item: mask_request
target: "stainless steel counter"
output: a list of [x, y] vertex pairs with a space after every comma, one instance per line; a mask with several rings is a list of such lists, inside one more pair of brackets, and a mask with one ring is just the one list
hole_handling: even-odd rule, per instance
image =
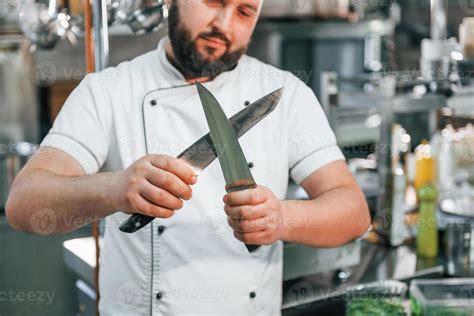
[[[301, 315], [314, 313], [315, 309], [319, 308], [319, 304], [333, 293], [341, 292], [351, 286], [383, 280], [400, 280], [406, 282], [416, 278], [441, 278], [444, 274], [443, 259], [430, 260], [417, 258], [414, 250], [406, 245], [395, 249], [373, 244], [362, 241], [362, 249], [361, 262], [357, 265], [344, 269], [312, 275], [283, 282], [283, 304], [282, 308], [283, 314], [296, 314]], [[64, 246], [65, 262], [79, 277], [91, 285], [93, 284], [93, 271], [95, 263], [94, 254], [94, 241], [91, 237], [65, 241]], [[348, 275], [347, 282], [341, 281]]]
[[[337, 293], [342, 293], [347, 289], [354, 286], [384, 280], [397, 280], [409, 283], [412, 279], [425, 278], [440, 278], [444, 276], [444, 263], [442, 258], [428, 259], [417, 258], [415, 250], [407, 245], [396, 248], [389, 248], [384, 246], [372, 244], [364, 241], [362, 245], [362, 256], [360, 264], [352, 266], [347, 269], [317, 274], [284, 282], [283, 287], [283, 315], [312, 315], [317, 314], [325, 315], [328, 307], [328, 299]], [[341, 280], [350, 275], [346, 282]]]
[[[285, 244], [284, 249], [284, 280], [293, 279], [300, 276], [341, 268], [355, 264], [360, 261], [360, 241], [356, 241], [344, 246], [332, 249], [319, 249], [301, 246], [294, 244]], [[68, 240], [63, 243], [64, 259], [67, 266], [81, 279], [92, 286], [94, 283], [93, 276], [95, 265], [95, 247], [93, 237], [85, 237], [81, 238]], [[308, 260], [301, 260], [306, 257]], [[100, 243], [103, 243], [101, 238]]]
[[[68, 240], [63, 243], [64, 259], [66, 264], [79, 278], [83, 280], [87, 283], [92, 286], [94, 285], [94, 270], [96, 265], [95, 258], [95, 243], [93, 237], [85, 237], [81, 238]], [[102, 238], [99, 243], [102, 244]]]

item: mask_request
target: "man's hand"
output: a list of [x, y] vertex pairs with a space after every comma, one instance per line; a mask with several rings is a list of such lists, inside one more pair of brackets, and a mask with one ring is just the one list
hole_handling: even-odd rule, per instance
[[189, 200], [192, 196], [192, 190], [190, 186], [196, 183], [197, 179], [193, 170], [184, 162], [176, 158], [162, 155], [148, 155], [138, 160], [128, 168], [115, 174], [115, 184], [112, 192], [110, 192], [111, 200], [112, 205], [118, 210], [128, 213], [139, 213], [153, 217], [164, 218], [169, 218], [175, 214], [175, 210], [180, 210], [183, 206], [183, 200]]
[[259, 185], [257, 188], [229, 193], [224, 196], [225, 211], [228, 216], [228, 222], [234, 231], [234, 236], [239, 240], [247, 244], [260, 245], [267, 245], [281, 239], [283, 232], [283, 204], [273, 193], [270, 189]]

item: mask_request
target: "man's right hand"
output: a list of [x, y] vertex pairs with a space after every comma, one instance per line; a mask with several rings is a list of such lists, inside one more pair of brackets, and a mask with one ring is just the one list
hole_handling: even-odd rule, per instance
[[153, 217], [164, 218], [169, 218], [175, 214], [175, 210], [180, 210], [183, 206], [183, 200], [189, 200], [192, 196], [192, 190], [190, 186], [196, 183], [197, 177], [191, 167], [181, 160], [176, 158], [162, 155], [148, 155], [138, 160], [128, 168], [114, 174], [115, 184], [112, 188], [110, 194], [112, 205], [118, 210], [128, 213], [139, 213]]

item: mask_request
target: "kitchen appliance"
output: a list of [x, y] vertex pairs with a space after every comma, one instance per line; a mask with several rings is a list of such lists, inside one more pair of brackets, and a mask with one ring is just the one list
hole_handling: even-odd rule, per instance
[[387, 236], [389, 242], [394, 246], [399, 243], [390, 238], [390, 232], [394, 219], [403, 217], [393, 215], [400, 207], [399, 199], [394, 194], [399, 188], [401, 178], [396, 176], [396, 168], [394, 168], [394, 158], [398, 154], [391, 145], [394, 139], [393, 124], [398, 123], [402, 125], [406, 131], [401, 133], [401, 137], [408, 134], [410, 138], [411, 144], [418, 144], [424, 139], [430, 139], [436, 129], [436, 114], [439, 109], [446, 105], [446, 98], [442, 95], [430, 93], [425, 89], [419, 92], [415, 89], [408, 90], [406, 87], [428, 84], [427, 81], [421, 81], [404, 79], [399, 73], [381, 74], [370, 74], [347, 78], [340, 76], [333, 72], [323, 73], [322, 80], [322, 96], [320, 100], [338, 139], [339, 145], [353, 146], [359, 144], [366, 144], [375, 143], [371, 153], [368, 149], [360, 151], [361, 155], [367, 156], [372, 155], [377, 156], [377, 168], [380, 183], [375, 224], [382, 235]]
[[474, 228], [472, 224], [473, 220], [465, 220], [460, 219], [456, 220], [450, 220], [445, 227], [445, 244], [446, 266], [446, 272], [448, 276], [467, 277], [474, 277], [474, 258], [473, 256], [474, 248], [473, 244], [474, 240], [473, 238]]
[[333, 71], [342, 76], [350, 77], [369, 72], [376, 72], [384, 70], [390, 70], [397, 67], [394, 60], [394, 38], [395, 28], [400, 20], [400, 9], [395, 1], [364, 1], [342, 0], [329, 1], [309, 0], [273, 0], [263, 2], [261, 18], [255, 29], [248, 54], [277, 67], [291, 72], [312, 88], [318, 98], [321, 98], [321, 76], [323, 72]]
[[26, 142], [14, 142], [1, 144], [0, 145], [0, 213], [4, 212], [5, 205], [12, 183], [15, 177], [28, 160], [37, 150], [37, 145]]
[[309, 18], [332, 19], [344, 19], [359, 20], [365, 18], [369, 15], [376, 14], [380, 15], [390, 7], [391, 2], [379, 1], [365, 1], [343, 0], [324, 1], [318, 0], [271, 0], [263, 3], [261, 15], [264, 18]]
[[326, 71], [333, 71], [342, 76], [350, 77], [369, 72], [379, 71], [391, 65], [389, 56], [391, 49], [389, 45], [394, 33], [396, 22], [390, 19], [377, 19], [355, 22], [340, 20], [288, 20], [262, 19], [257, 25], [253, 35], [253, 39], [249, 48], [248, 54], [277, 67], [291, 72], [312, 88], [318, 98], [321, 98], [321, 74]]
[[262, 17], [311, 17], [315, 16], [322, 17], [334, 17], [347, 18], [350, 12], [350, 5], [349, 0], [325, 1], [309, 1], [287, 0], [273, 0], [271, 1], [264, 1], [262, 9]]
[[35, 149], [34, 144], [38, 143], [39, 138], [38, 101], [33, 80], [36, 75], [32, 57], [25, 44], [23, 37], [15, 35], [0, 36], [0, 212], [4, 210], [6, 200], [12, 180], [28, 157], [32, 155]]
[[458, 62], [463, 59], [462, 52], [462, 47], [458, 42], [456, 38], [448, 38], [447, 19], [448, 0], [431, 0], [431, 37], [423, 39], [421, 43], [421, 52], [420, 65], [421, 75], [426, 79], [434, 81], [431, 88], [445, 90], [450, 88], [450, 81], [457, 81]]
[[38, 124], [37, 120], [38, 112], [37, 106], [38, 101], [34, 84], [37, 73], [33, 58], [31, 54], [28, 50], [23, 37], [18, 35], [0, 36], [0, 143], [8, 143], [12, 141], [25, 141], [34, 143], [38, 141]]
[[471, 195], [472, 190], [467, 182], [452, 188], [451, 192], [457, 192], [443, 199], [440, 203], [440, 211], [437, 219], [440, 229], [444, 230], [444, 247], [446, 259], [446, 272], [448, 276], [467, 277], [474, 277], [474, 196]]
[[[342, 269], [360, 264], [361, 258], [361, 240], [356, 240], [345, 245], [335, 248], [318, 248], [306, 246], [298, 244], [288, 243], [284, 243], [283, 262], [283, 281], [292, 280], [324, 272]], [[351, 275], [349, 271], [347, 276], [349, 279]]]
[[16, 1], [4, 1], [0, 7], [0, 34], [13, 33], [18, 33], [19, 31], [17, 23], [17, 16], [18, 14]]

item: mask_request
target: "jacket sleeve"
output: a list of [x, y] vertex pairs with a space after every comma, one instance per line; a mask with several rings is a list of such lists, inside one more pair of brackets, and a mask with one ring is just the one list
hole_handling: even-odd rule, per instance
[[313, 91], [307, 86], [303, 82], [299, 81], [292, 97], [292, 101], [288, 110], [289, 126], [288, 130], [289, 162], [290, 176], [297, 184], [301, 184], [306, 178], [323, 166], [333, 161], [345, 159], [340, 149], [337, 144], [335, 136], [329, 124], [324, 112]]
[[100, 77], [93, 74], [90, 74], [85, 77], [74, 91], [70, 95], [63, 106], [47, 136], [41, 141], [41, 146], [53, 147], [65, 152], [74, 158], [82, 167], [86, 174], [93, 174], [99, 171], [107, 158], [110, 141], [112, 115], [110, 100], [101, 85]]

